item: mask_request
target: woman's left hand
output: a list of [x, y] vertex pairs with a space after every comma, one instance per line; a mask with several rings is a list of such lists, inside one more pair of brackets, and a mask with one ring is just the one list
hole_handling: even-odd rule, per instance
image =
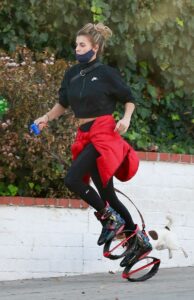
[[128, 129], [130, 125], [130, 119], [122, 118], [124, 119], [122, 119], [118, 121], [114, 130], [115, 131], [119, 133], [120, 134], [121, 134], [125, 133]]

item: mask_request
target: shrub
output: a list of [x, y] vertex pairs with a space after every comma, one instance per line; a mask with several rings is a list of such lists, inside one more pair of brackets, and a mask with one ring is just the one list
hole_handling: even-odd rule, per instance
[[[194, 154], [194, 150], [193, 146], [194, 142], [194, 97], [189, 96], [182, 88], [169, 91], [166, 91], [153, 80], [149, 72], [149, 65], [145, 62], [139, 62], [138, 73], [137, 71], [129, 73], [127, 67], [125, 70], [125, 79], [128, 78], [128, 82], [132, 89], [134, 95], [137, 100], [137, 104], [135, 112], [132, 119], [132, 123], [128, 132], [124, 136], [128, 142], [133, 144], [136, 149], [143, 150], [165, 152]], [[118, 107], [117, 113], [117, 117], [121, 117], [123, 108]]]
[[[0, 62], [0, 93], [9, 101], [9, 110], [0, 122], [0, 195], [15, 194], [29, 196], [47, 196], [58, 197], [66, 196], [71, 197], [72, 194], [64, 187], [63, 178], [64, 177], [71, 158], [70, 149], [70, 145], [75, 134], [76, 125], [70, 111], [64, 116], [55, 122], [50, 123], [48, 128], [38, 138], [29, 133], [29, 124], [35, 119], [49, 110], [57, 100], [57, 93], [64, 71], [67, 67], [68, 63], [62, 60], [54, 61], [54, 57], [48, 57], [45, 52], [43, 62], [37, 62], [33, 61], [33, 54], [26, 48], [17, 51], [12, 59], [2, 54]], [[17, 60], [19, 55], [23, 60], [20, 64]], [[66, 164], [65, 167], [60, 160], [64, 160]], [[58, 158], [53, 158], [52, 153]]]
[[138, 61], [148, 61], [152, 69], [152, 73], [155, 79], [166, 90], [177, 89], [182, 88], [187, 95], [193, 95], [194, 91], [193, 87], [194, 57], [194, 40], [193, 36], [194, 24], [194, 2], [191, 0], [162, 0], [128, 0], [124, 1], [116, 0], [107, 1], [103, 0], [93, 0], [89, 1], [83, 0], [78, 1], [72, 0], [57, 0], [53, 1], [47, 0], [42, 1], [38, 0], [17, 0], [13, 1], [1, 0], [0, 7], [0, 46], [7, 50], [14, 51], [17, 45], [27, 45], [30, 49], [41, 51], [47, 47], [48, 51], [54, 52], [59, 57], [64, 57], [67, 59], [74, 58], [74, 45], [75, 33], [80, 27], [86, 23], [94, 21], [103, 21], [112, 28], [114, 33], [106, 52], [106, 58], [109, 62], [121, 67], [128, 66], [129, 69], [136, 69]]
[[17, 45], [26, 46], [32, 50], [40, 51], [48, 47], [48, 50], [60, 56], [68, 56], [73, 54], [72, 47], [72, 43], [76, 30], [90, 19], [92, 15], [90, 11], [90, 2], [85, 0], [75, 1], [77, 0], [57, 0], [53, 1], [47, 0], [41, 1], [43, 0], [16, 0], [12, 1], [6, 0], [1, 0], [0, 5], [0, 47], [10, 51], [15, 51]]
[[125, 1], [113, 0], [109, 3], [104, 0], [93, 0], [92, 13], [93, 11], [94, 20], [103, 21], [113, 29], [114, 35], [107, 53], [107, 59], [122, 67], [128, 66], [129, 69], [136, 69], [138, 62], [143, 60], [149, 62], [154, 80], [167, 91], [174, 89], [178, 89], [182, 88], [186, 94], [192, 97], [194, 96], [193, 74], [194, 70], [194, 53], [193, 49], [194, 45], [194, 37], [193, 33], [194, 25], [194, 2], [191, 0], [174, 0], [170, 1], [166, 0], [145, 0]]

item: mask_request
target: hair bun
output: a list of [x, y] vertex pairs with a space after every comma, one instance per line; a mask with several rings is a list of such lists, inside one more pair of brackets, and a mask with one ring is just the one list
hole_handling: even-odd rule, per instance
[[94, 29], [102, 34], [102, 36], [106, 39], [104, 40], [108, 40], [112, 35], [112, 30], [107, 26], [106, 26], [102, 23], [96, 23], [98, 24], [94, 24]]
[[97, 44], [99, 47], [97, 54], [98, 56], [101, 54], [102, 54], [106, 41], [107, 40], [112, 36], [112, 30], [107, 26], [106, 26], [102, 23], [92, 24], [94, 23], [89, 23], [85, 25], [77, 32], [77, 36], [83, 35], [88, 36], [89, 39], [93, 46]]

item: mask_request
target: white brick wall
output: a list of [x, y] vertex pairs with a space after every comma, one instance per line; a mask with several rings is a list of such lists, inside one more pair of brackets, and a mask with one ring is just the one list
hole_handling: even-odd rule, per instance
[[[33, 207], [0, 206], [0, 280], [12, 280], [16, 279], [61, 276], [74, 274], [98, 272], [107, 272], [110, 270], [122, 270], [119, 266], [119, 261], [112, 261], [102, 257], [102, 248], [96, 244], [101, 227], [93, 215], [93, 209], [82, 210], [78, 209], [47, 208]], [[183, 164], [159, 162], [141, 162], [139, 170], [136, 176], [130, 181], [126, 183], [121, 183], [116, 180], [116, 187], [128, 195], [136, 204], [143, 214], [147, 225], [147, 229], [162, 228], [166, 222], [165, 218], [167, 214], [171, 214], [174, 220], [173, 229], [177, 234], [180, 242], [184, 247], [190, 257], [186, 259], [181, 252], [175, 250], [173, 260], [169, 260], [167, 251], [152, 251], [154, 255], [162, 260], [161, 267], [194, 266], [194, 166], [190, 164]], [[140, 219], [137, 213], [131, 204], [119, 194], [120, 198], [126, 205], [131, 212], [136, 223], [140, 223]]]

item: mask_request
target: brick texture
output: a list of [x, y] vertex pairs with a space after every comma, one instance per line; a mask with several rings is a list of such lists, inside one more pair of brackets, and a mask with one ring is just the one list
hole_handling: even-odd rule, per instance
[[74, 199], [60, 199], [46, 198], [42, 198], [22, 197], [7, 197], [4, 196], [0, 197], [0, 205], [20, 206], [29, 206], [48, 207], [52, 207], [80, 209], [86, 209], [90, 206], [87, 203], [82, 200]]
[[167, 153], [149, 152], [145, 152], [137, 151], [138, 156], [140, 160], [149, 161], [153, 161], [170, 162], [181, 163], [194, 164], [194, 155], [182, 154]]

